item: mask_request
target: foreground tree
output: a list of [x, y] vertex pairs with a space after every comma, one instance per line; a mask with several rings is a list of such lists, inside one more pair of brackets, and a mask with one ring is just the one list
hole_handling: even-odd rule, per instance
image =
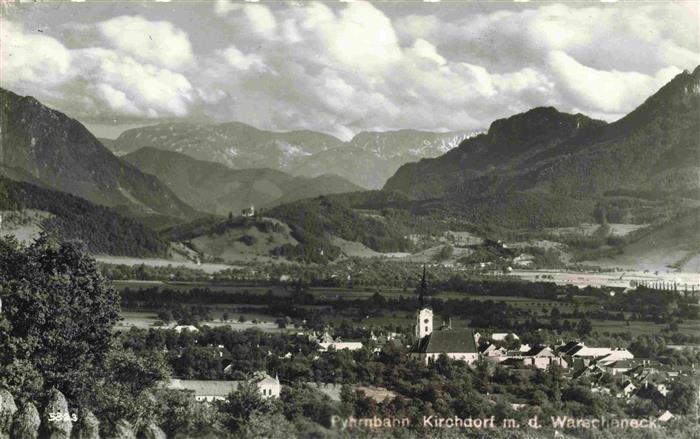
[[94, 260], [87, 254], [83, 245], [76, 243], [56, 243], [44, 235], [31, 245], [23, 246], [11, 238], [0, 238], [0, 298], [2, 305], [0, 312], [0, 387], [5, 387], [25, 400], [37, 400], [50, 388], [57, 388], [71, 401], [77, 400], [93, 391], [110, 347], [112, 326], [117, 321], [119, 309], [118, 293], [107, 286], [97, 270]]

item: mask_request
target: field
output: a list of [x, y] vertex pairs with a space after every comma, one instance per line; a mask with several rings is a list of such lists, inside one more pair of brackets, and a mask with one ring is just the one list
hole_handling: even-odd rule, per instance
[[288, 226], [282, 222], [269, 218], [263, 219], [268, 223], [277, 225], [279, 230], [262, 231], [252, 225], [244, 227], [230, 228], [219, 234], [205, 234], [190, 240], [192, 247], [199, 252], [207, 257], [211, 257], [229, 263], [234, 263], [244, 261], [256, 261], [265, 262], [274, 261], [275, 258], [270, 257], [270, 252], [275, 248], [286, 244], [295, 245], [299, 243], [292, 237]]
[[[600, 225], [598, 224], [583, 223], [575, 227], [567, 227], [549, 228], [545, 230], [555, 236], [577, 235], [586, 236], [591, 236], [599, 229]], [[615, 236], [624, 236], [636, 230], [646, 227], [648, 224], [633, 224], [609, 223], [610, 231], [610, 235]]]
[[700, 274], [692, 272], [672, 272], [668, 270], [659, 271], [643, 270], [614, 271], [604, 272], [576, 272], [564, 270], [514, 270], [508, 274], [529, 281], [548, 281], [563, 285], [569, 284], [581, 287], [590, 286], [600, 287], [602, 286], [626, 288], [631, 286], [631, 281], [658, 283], [656, 282], [675, 283], [681, 288], [700, 288]]
[[[445, 291], [435, 296], [440, 299], [464, 299], [499, 302], [529, 312], [542, 319], [548, 318], [549, 312], [555, 307], [564, 313], [569, 313], [577, 308], [581, 311], [595, 311], [599, 307], [584, 296], [569, 303], [558, 301], [512, 296], [487, 296]], [[235, 308], [264, 308], [264, 305], [228, 304], [210, 304], [213, 320], [204, 323], [213, 326], [227, 325], [237, 330], [243, 330], [255, 327], [262, 330], [270, 331], [278, 329], [274, 323], [275, 317], [262, 311], [257, 313], [247, 312], [243, 313], [237, 312]], [[592, 320], [594, 330], [600, 332], [629, 332], [634, 335], [659, 333], [666, 325], [647, 322], [630, 321], [629, 327], [624, 321], [600, 320]], [[325, 288], [312, 288], [308, 291], [315, 296], [331, 300], [343, 298], [347, 300], [358, 299], [368, 299], [374, 295], [375, 291], [365, 289]], [[361, 322], [365, 325], [413, 325], [414, 313], [399, 311], [392, 312], [384, 310], [381, 316], [364, 318]], [[119, 330], [134, 326], [144, 328], [150, 327], [157, 319], [156, 313], [126, 310], [122, 314], [124, 319], [119, 325]], [[214, 290], [221, 290], [231, 292], [246, 292], [263, 295], [271, 291], [274, 296], [280, 297], [289, 296], [290, 292], [279, 286], [227, 286], [209, 285]], [[202, 287], [207, 286], [202, 284], [149, 282], [138, 281], [133, 282], [119, 281], [117, 289], [157, 286], [186, 291], [195, 286]], [[683, 333], [700, 336], [700, 322], [688, 321], [678, 325]], [[391, 290], [379, 289], [379, 293], [388, 298], [401, 296], [406, 297], [412, 296], [412, 292], [397, 289]], [[247, 323], [229, 322], [221, 322], [220, 318], [224, 310], [228, 311], [234, 321], [242, 314], [245, 318]], [[453, 318], [452, 323], [453, 328], [464, 328], [469, 326], [469, 320]], [[330, 320], [338, 323], [350, 317], [339, 313], [330, 316]], [[259, 320], [259, 324], [252, 324], [251, 320]], [[443, 324], [438, 315], [436, 322]]]
[[27, 209], [20, 211], [0, 211], [0, 231], [2, 235], [10, 235], [16, 238], [19, 242], [28, 243], [33, 242], [43, 230], [41, 223], [46, 219], [50, 218], [51, 214], [47, 212], [31, 209]]
[[670, 268], [693, 272], [700, 273], [700, 233], [700, 219], [695, 212], [682, 217], [678, 218], [667, 223], [632, 244], [625, 246], [623, 254], [610, 258], [603, 258], [585, 262], [591, 265], [597, 265], [605, 267], [627, 267], [642, 270], [665, 271]]
[[199, 263], [183, 260], [173, 260], [153, 258], [142, 258], [124, 257], [100, 255], [95, 255], [95, 259], [100, 262], [108, 264], [134, 266], [142, 265], [154, 267], [180, 267], [198, 270], [211, 274], [233, 268], [231, 265], [210, 263]]
[[[256, 329], [265, 332], [284, 332], [288, 329], [279, 329], [272, 316], [260, 313], [236, 313], [232, 316], [233, 321], [228, 321], [224, 322], [220, 320], [221, 312], [213, 312], [213, 320], [200, 322], [200, 324], [212, 327], [218, 327], [227, 326], [237, 331], [242, 331], [250, 329]], [[120, 315], [121, 319], [114, 327], [114, 331], [127, 330], [134, 327], [141, 329], [145, 329], [157, 327], [153, 324], [159, 320], [155, 312], [122, 310]], [[238, 322], [239, 315], [245, 317], [245, 322]], [[173, 327], [176, 325], [172, 323], [166, 327]], [[244, 305], [249, 308], [254, 307], [249, 305]], [[252, 323], [254, 319], [257, 323]]]

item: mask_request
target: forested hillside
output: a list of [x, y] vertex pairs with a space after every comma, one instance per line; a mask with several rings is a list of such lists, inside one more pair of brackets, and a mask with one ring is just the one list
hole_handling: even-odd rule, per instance
[[93, 204], [76, 196], [43, 188], [24, 182], [16, 182], [0, 176], [0, 211], [12, 211], [24, 209], [33, 209], [47, 212], [52, 214], [40, 224], [47, 232], [54, 233], [62, 240], [83, 240], [91, 253], [144, 257], [153, 256], [166, 256], [169, 246], [167, 242], [158, 237], [156, 233], [138, 221], [120, 214], [109, 208]]
[[144, 174], [136, 168], [113, 155], [79, 122], [60, 112], [50, 109], [32, 97], [19, 96], [10, 91], [0, 89], [0, 120], [2, 127], [0, 142], [0, 174], [15, 179], [39, 184], [45, 187], [77, 195], [94, 203], [112, 207], [118, 207], [135, 216], [163, 215], [181, 219], [189, 219], [196, 216], [197, 212], [178, 198], [154, 176]]
[[[627, 215], [635, 221], [651, 221], [667, 215], [668, 206], [682, 206], [685, 199], [697, 199], [700, 195], [700, 144], [697, 134], [700, 130], [700, 67], [693, 72], [681, 73], [631, 113], [615, 123], [607, 124], [579, 115], [563, 114], [552, 108], [537, 108], [509, 118], [495, 121], [487, 133], [464, 141], [460, 146], [439, 157], [405, 165], [387, 182], [383, 190], [398, 191], [415, 200], [437, 202], [445, 209], [461, 210], [466, 217], [476, 221], [495, 220], [507, 225], [528, 226], [532, 213], [542, 212], [548, 218], [542, 221], [543, 225], [568, 225], [592, 216], [598, 203], [620, 203], [619, 193], [625, 193], [627, 199], [637, 199], [637, 205], [645, 205], [645, 211], [635, 210], [634, 202], [627, 202]], [[646, 200], [652, 198], [663, 201], [659, 209], [650, 213]]]

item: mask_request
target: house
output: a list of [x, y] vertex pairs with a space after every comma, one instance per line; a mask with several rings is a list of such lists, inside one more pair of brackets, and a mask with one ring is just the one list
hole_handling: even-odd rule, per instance
[[563, 368], [568, 368], [568, 363], [563, 358], [559, 356], [550, 348], [546, 346], [536, 346], [529, 351], [522, 354], [523, 360], [523, 364], [526, 366], [533, 366], [539, 369], [547, 369], [550, 365], [555, 364]]
[[566, 358], [568, 362], [578, 368], [587, 366], [593, 362], [598, 362], [602, 365], [621, 360], [630, 360], [634, 358], [634, 355], [624, 348], [596, 347], [592, 347], [586, 346], [583, 342], [573, 341], [559, 347], [555, 350], [558, 354]]
[[661, 422], [666, 422], [676, 417], [669, 411], [667, 410], [661, 414], [657, 419]]
[[335, 350], [348, 350], [353, 351], [361, 349], [363, 346], [363, 342], [350, 342], [335, 341], [331, 342], [327, 342], [319, 343], [319, 352], [328, 352], [331, 348]]
[[[331, 349], [338, 350], [348, 350], [353, 351], [361, 349], [363, 346], [362, 342], [352, 341], [342, 341], [340, 337], [333, 338], [327, 330], [321, 336], [316, 339], [319, 345], [318, 351], [322, 352], [326, 352]], [[316, 337], [314, 332], [310, 338], [310, 339], [314, 339]]]
[[627, 381], [623, 382], [621, 386], [621, 392], [616, 395], [618, 398], [623, 397], [628, 397], [632, 395], [637, 388], [631, 381], [627, 380]]
[[604, 367], [613, 375], [625, 373], [637, 366], [637, 364], [631, 360], [627, 359], [623, 360], [619, 360], [608, 362], [604, 361], [597, 363]]
[[173, 328], [176, 332], [180, 333], [185, 330], [195, 333], [195, 332], [199, 332], [199, 330], [196, 326], [190, 325], [178, 325]]
[[526, 352], [530, 350], [531, 348], [532, 347], [528, 344], [523, 344], [519, 347], [519, 351], [522, 352]]
[[264, 398], [279, 398], [281, 390], [281, 385], [278, 377], [273, 378], [266, 373], [262, 372], [258, 372], [253, 377], [252, 381], [257, 387]]
[[[230, 393], [236, 391], [240, 385], [247, 381], [209, 380], [194, 380], [172, 379], [166, 384], [166, 388], [173, 390], [181, 390], [191, 393], [197, 401], [203, 402], [224, 401]], [[281, 391], [281, 387], [278, 377], [273, 378], [266, 373], [262, 372], [257, 372], [249, 382], [255, 385], [263, 398], [278, 398]]]
[[204, 402], [221, 401], [225, 400], [227, 396], [238, 388], [240, 381], [208, 380], [191, 380], [171, 379], [167, 386], [168, 389], [175, 390], [182, 390], [192, 393], [194, 397], [197, 401]]
[[481, 354], [487, 357], [506, 357], [507, 353], [506, 349], [502, 347], [498, 347], [494, 344], [485, 342], [480, 345], [479, 350]]

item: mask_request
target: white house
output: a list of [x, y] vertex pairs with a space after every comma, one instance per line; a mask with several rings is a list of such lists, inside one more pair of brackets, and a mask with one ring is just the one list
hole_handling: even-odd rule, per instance
[[660, 415], [657, 419], [661, 422], [666, 422], [674, 418], [675, 417], [670, 411], [666, 410], [665, 412]]
[[[227, 398], [230, 393], [236, 391], [244, 381], [210, 380], [193, 380], [171, 379], [166, 385], [167, 389], [188, 391], [193, 394], [194, 398], [198, 401], [202, 402], [223, 401]], [[273, 378], [266, 373], [262, 372], [257, 372], [249, 382], [255, 385], [263, 398], [278, 398], [281, 391], [281, 385], [277, 377]]]
[[198, 328], [192, 325], [178, 325], [173, 328], [176, 332], [180, 333], [184, 330], [186, 330], [194, 333], [195, 332], [199, 332]]
[[255, 375], [252, 381], [257, 387], [264, 398], [279, 398], [281, 390], [281, 385], [278, 377], [273, 378], [266, 373], [262, 372]]
[[362, 342], [343, 342], [341, 341], [337, 342], [325, 342], [319, 343], [319, 352], [326, 352], [332, 348], [335, 350], [348, 350], [353, 351], [361, 349], [363, 346]]
[[530, 351], [523, 353], [523, 364], [526, 366], [533, 366], [539, 369], [547, 369], [550, 365], [555, 364], [563, 368], [568, 368], [568, 363], [563, 358], [558, 356], [551, 348], [544, 346], [539, 346], [531, 349]]

